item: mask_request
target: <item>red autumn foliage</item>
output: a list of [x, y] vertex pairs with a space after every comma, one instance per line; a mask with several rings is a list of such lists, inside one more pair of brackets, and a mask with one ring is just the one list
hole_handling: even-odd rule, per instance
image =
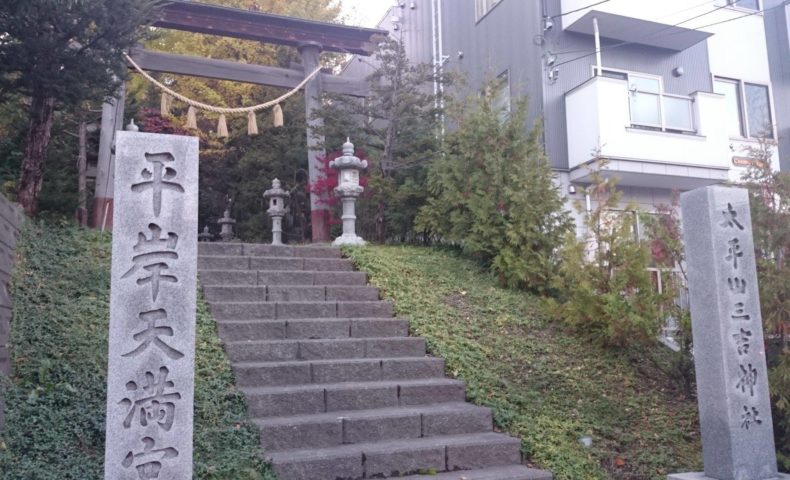
[[140, 126], [140, 130], [147, 133], [173, 134], [176, 135], [193, 135], [185, 129], [175, 126], [172, 121], [165, 117], [162, 117], [158, 109], [153, 109], [149, 108], [141, 111], [142, 118]]

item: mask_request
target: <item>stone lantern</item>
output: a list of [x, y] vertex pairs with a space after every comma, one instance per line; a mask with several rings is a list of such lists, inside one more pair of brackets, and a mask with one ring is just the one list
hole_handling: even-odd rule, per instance
[[203, 230], [202, 233], [198, 233], [198, 241], [201, 242], [211, 242], [213, 239], [213, 235], [210, 233], [208, 225], [205, 225]]
[[282, 245], [282, 220], [286, 212], [285, 201], [291, 194], [281, 188], [281, 182], [275, 178], [272, 182], [272, 188], [264, 192], [263, 197], [269, 200], [269, 206], [267, 213], [272, 219], [272, 245]]
[[355, 228], [356, 217], [355, 212], [356, 199], [365, 190], [360, 185], [360, 171], [368, 167], [368, 162], [354, 156], [354, 145], [347, 138], [347, 142], [343, 144], [343, 155], [330, 162], [329, 167], [338, 170], [338, 185], [334, 190], [336, 195], [342, 199], [342, 212], [343, 234], [334, 241], [332, 245], [365, 245], [364, 239], [356, 235]]
[[232, 202], [229, 198], [228, 202], [227, 207], [224, 212], [223, 217], [216, 222], [221, 226], [220, 236], [223, 242], [228, 242], [234, 240], [233, 226], [237, 221], [230, 216]]

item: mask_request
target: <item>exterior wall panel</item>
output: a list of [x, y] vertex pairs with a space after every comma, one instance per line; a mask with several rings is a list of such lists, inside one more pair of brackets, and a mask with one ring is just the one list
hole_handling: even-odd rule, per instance
[[765, 9], [773, 9], [765, 13], [764, 19], [765, 25], [772, 86], [776, 117], [777, 130], [779, 146], [781, 169], [785, 170], [790, 169], [790, 18], [790, 6], [780, 7], [782, 0], [766, 0]]
[[527, 129], [542, 116], [542, 99], [543, 75], [540, 60], [542, 49], [532, 41], [540, 32], [541, 25], [540, 1], [503, 0], [477, 21], [475, 17], [474, 1], [442, 0], [443, 48], [445, 55], [450, 56], [445, 66], [449, 70], [463, 73], [468, 86], [465, 90], [455, 93], [460, 97], [480, 92], [486, 82], [492, 80], [505, 71], [509, 73], [510, 93], [513, 100], [526, 96], [529, 100]]

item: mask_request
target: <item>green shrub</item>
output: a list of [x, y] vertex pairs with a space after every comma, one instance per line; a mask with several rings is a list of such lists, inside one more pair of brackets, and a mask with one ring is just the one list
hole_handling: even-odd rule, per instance
[[635, 237], [637, 216], [633, 204], [622, 209], [620, 203], [621, 193], [616, 188], [616, 180], [604, 177], [600, 172], [605, 163], [591, 173], [592, 183], [586, 190], [594, 207], [585, 213], [580, 203], [577, 207], [584, 216], [585, 238], [579, 240], [573, 232], [566, 236], [562, 252], [563, 261], [556, 286], [562, 294], [559, 300], [550, 304], [556, 316], [573, 328], [603, 345], [622, 347], [638, 347], [655, 344], [657, 336], [663, 324], [662, 310], [673, 302], [672, 296], [655, 292], [650, 273], [646, 269], [652, 259], [648, 245]]
[[544, 291], [558, 264], [556, 249], [571, 224], [568, 214], [564, 211], [562, 198], [552, 182], [552, 173], [541, 143], [541, 127], [536, 124], [527, 135], [525, 129], [526, 101], [518, 102], [513, 112], [509, 113], [494, 108], [489, 94], [466, 102], [471, 104], [470, 110], [457, 113], [458, 128], [447, 136], [444, 154], [430, 166], [428, 180], [431, 197], [419, 213], [416, 223], [417, 230], [425, 230], [438, 242], [462, 247], [464, 251], [488, 264], [504, 286]]

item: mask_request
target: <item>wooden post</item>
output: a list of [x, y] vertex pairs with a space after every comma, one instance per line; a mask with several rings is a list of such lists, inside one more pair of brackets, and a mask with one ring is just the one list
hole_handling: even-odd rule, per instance
[[[306, 133], [309, 180], [312, 185], [322, 177], [320, 158], [325, 156], [323, 135], [318, 135], [315, 129], [320, 129], [323, 125], [323, 120], [313, 118], [314, 111], [320, 107], [321, 87], [321, 76], [317, 75], [305, 85], [305, 111], [307, 127]], [[310, 198], [311, 208], [312, 242], [316, 243], [330, 241], [329, 228], [329, 210], [326, 200], [311, 192]], [[303, 61], [304, 75], [306, 76], [313, 72], [320, 64], [321, 45], [313, 42], [300, 45], [299, 50]]]
[[103, 104], [96, 179], [92, 213], [92, 228], [112, 230], [114, 186], [114, 155], [113, 150], [115, 139], [115, 132], [123, 129], [124, 106], [125, 96], [125, 85], [122, 85], [117, 98]]

